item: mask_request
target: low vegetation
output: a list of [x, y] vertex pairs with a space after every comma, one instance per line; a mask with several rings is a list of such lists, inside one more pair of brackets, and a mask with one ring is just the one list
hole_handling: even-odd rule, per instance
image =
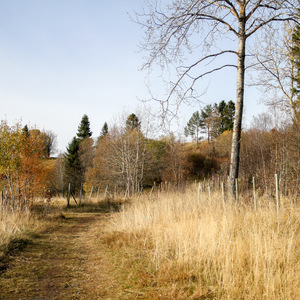
[[278, 214], [273, 200], [260, 199], [260, 204], [256, 212], [251, 206], [238, 206], [229, 201], [223, 204], [219, 193], [208, 195], [203, 193], [199, 200], [196, 191], [188, 190], [184, 193], [156, 194], [150, 199], [146, 196], [135, 200], [132, 205], [125, 207], [122, 212], [114, 215], [107, 231], [123, 237], [123, 247], [134, 248], [141, 256], [146, 255], [148, 260], [147, 274], [144, 274], [144, 286], [164, 286], [165, 295], [169, 297], [199, 299], [295, 299], [300, 293], [298, 282], [300, 274], [299, 260], [300, 256], [299, 246], [300, 232], [300, 207], [287, 201]]
[[[282, 198], [280, 212], [277, 211], [274, 199], [265, 197], [259, 198], [256, 212], [252, 203], [238, 205], [228, 198], [224, 204], [220, 192], [202, 193], [198, 194], [197, 185], [191, 185], [184, 191], [169, 191], [162, 192], [154, 189], [151, 194], [146, 192], [130, 201], [87, 203], [78, 208], [72, 207], [67, 210], [65, 199], [55, 199], [47, 209], [43, 206], [35, 206], [31, 213], [15, 213], [1, 212], [0, 245], [3, 254], [19, 241], [23, 242], [35, 233], [40, 233], [56, 226], [62, 230], [65, 220], [71, 220], [73, 215], [78, 215], [109, 213], [103, 222], [94, 224], [93, 249], [98, 247], [108, 264], [115, 267], [114, 282], [119, 282], [116, 293], [129, 300], [130, 296], [163, 299], [295, 299], [300, 292], [298, 281], [300, 274], [299, 260], [300, 256], [300, 206], [290, 198]], [[98, 271], [103, 262], [97, 260], [100, 254], [95, 255], [93, 263]], [[109, 295], [113, 295], [113, 289]]]

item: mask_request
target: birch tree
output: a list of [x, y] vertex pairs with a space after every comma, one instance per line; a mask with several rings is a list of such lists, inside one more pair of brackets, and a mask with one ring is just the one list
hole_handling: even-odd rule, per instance
[[[160, 100], [164, 113], [168, 111], [173, 104], [177, 110], [182, 101], [196, 97], [197, 82], [205, 76], [225, 68], [236, 68], [237, 73], [235, 119], [233, 129], [233, 135], [230, 168], [230, 186], [233, 193], [235, 189], [235, 178], [238, 177], [244, 95], [245, 78], [246, 42], [253, 36], [273, 26], [280, 26], [285, 22], [298, 22], [299, 18], [296, 14], [296, 9], [299, 4], [298, 0], [199, 0], [195, 1], [187, 0], [176, 0], [164, 1], [146, 0], [143, 12], [136, 15], [136, 22], [142, 25], [145, 31], [145, 38], [141, 45], [148, 53], [144, 68], [150, 70], [157, 61], [163, 68], [172, 63], [176, 63], [177, 77], [176, 81], [170, 83], [168, 95], [165, 99]], [[186, 54], [195, 53], [190, 60], [185, 60]], [[224, 43], [224, 39], [229, 39], [231, 44]], [[211, 68], [206, 67], [211, 63]]]
[[[120, 187], [124, 187], [126, 191], [126, 195], [130, 195], [138, 192], [142, 189], [145, 172], [145, 167], [147, 156], [146, 146], [147, 144], [147, 140], [141, 130], [140, 122], [126, 122], [130, 119], [130, 115], [122, 125], [112, 125], [108, 134], [106, 134], [96, 148], [95, 155], [93, 161], [93, 166], [88, 168], [87, 177], [88, 181], [96, 185], [102, 184], [108, 184], [112, 186], [117, 185]], [[134, 121], [138, 120], [138, 117], [134, 115]], [[133, 124], [140, 124], [137, 126], [132, 126]]]
[[258, 86], [262, 92], [263, 98], [263, 102], [270, 107], [279, 106], [285, 110], [292, 112], [292, 117], [296, 119], [300, 108], [299, 108], [297, 75], [298, 71], [295, 62], [297, 59], [296, 54], [293, 50], [297, 45], [297, 41], [294, 41], [293, 36], [297, 29], [292, 27], [287, 23], [281, 36], [278, 32], [273, 30], [271, 33], [261, 37], [260, 41], [258, 43], [261, 51], [254, 50], [253, 55], [257, 63], [255, 67], [257, 76], [257, 78], [253, 78], [251, 85]]

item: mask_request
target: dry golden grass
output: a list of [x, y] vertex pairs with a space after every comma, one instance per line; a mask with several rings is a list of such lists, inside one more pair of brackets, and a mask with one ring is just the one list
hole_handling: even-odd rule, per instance
[[49, 204], [46, 200], [38, 199], [32, 204], [31, 208], [20, 211], [17, 208], [13, 213], [10, 207], [0, 209], [0, 258], [9, 250], [11, 242], [25, 241], [33, 234], [38, 233], [48, 228], [56, 226], [58, 221], [57, 217], [64, 216], [68, 216], [68, 213], [77, 212], [81, 213], [88, 212], [102, 212], [109, 209], [109, 210], [113, 209], [114, 205], [107, 207], [107, 201], [98, 202], [96, 198], [88, 199], [84, 199], [81, 206], [76, 206], [72, 198], [70, 202], [70, 207], [66, 209], [67, 200], [61, 197], [52, 198]]
[[2, 208], [0, 211], [0, 259], [5, 252], [11, 248], [10, 244], [16, 242], [19, 246], [19, 243], [25, 242], [29, 239], [31, 235], [42, 231], [49, 226], [54, 226], [53, 218], [61, 213], [63, 208], [66, 204], [66, 200], [61, 198], [55, 198], [49, 203], [43, 200], [36, 200], [34, 204], [31, 207], [31, 209], [26, 209], [21, 211], [17, 209], [13, 212], [10, 207], [6, 208]]
[[[221, 193], [201, 194], [199, 200], [196, 185], [184, 193], [153, 193], [136, 198], [129, 204], [124, 204], [121, 212], [113, 213], [114, 205], [108, 206], [106, 202], [96, 203], [94, 200], [78, 208], [65, 209], [66, 199], [54, 199], [48, 207], [36, 206], [38, 214], [28, 213], [14, 213], [2, 212], [0, 216], [0, 249], [14, 239], [21, 239], [30, 232], [38, 232], [47, 226], [54, 226], [58, 220], [50, 216], [63, 214], [70, 223], [64, 223], [59, 226], [73, 226], [71, 220], [80, 220], [79, 216], [88, 213], [105, 213], [99, 222], [86, 231], [83, 226], [84, 245], [89, 247], [89, 260], [91, 264], [91, 274], [96, 278], [102, 272], [110, 272], [101, 279], [103, 287], [112, 280], [111, 290], [105, 290], [107, 294], [124, 299], [132, 299], [139, 296], [145, 299], [297, 299], [300, 294], [300, 261], [300, 206], [284, 198], [278, 215], [273, 199], [259, 198], [257, 211], [250, 205], [238, 206], [229, 201], [223, 204]], [[115, 202], [116, 210], [121, 203]], [[61, 227], [62, 232], [66, 234], [64, 227]], [[104, 269], [103, 261], [107, 261]], [[76, 272], [78, 266], [73, 265]], [[245, 202], [241, 197], [240, 203]]]
[[0, 214], [0, 258], [2, 257], [11, 241], [20, 240], [25, 238], [28, 232], [33, 232], [39, 230], [41, 225], [39, 221], [35, 218], [33, 218], [29, 212], [21, 212], [23, 213], [16, 212], [14, 213], [5, 211], [1, 211]]
[[220, 193], [212, 193], [210, 198], [207, 194], [201, 194], [199, 200], [195, 186], [185, 193], [153, 194], [151, 200], [148, 196], [140, 197], [112, 218], [108, 231], [113, 232], [121, 232], [129, 239], [128, 243], [140, 251], [151, 249], [149, 259], [159, 284], [168, 286], [165, 297], [179, 297], [206, 299], [296, 299], [300, 294], [300, 267], [299, 263], [300, 253], [300, 210], [299, 206], [283, 199], [284, 204], [278, 214], [272, 201], [261, 198], [256, 212], [250, 205], [238, 206], [229, 201], [223, 204]]

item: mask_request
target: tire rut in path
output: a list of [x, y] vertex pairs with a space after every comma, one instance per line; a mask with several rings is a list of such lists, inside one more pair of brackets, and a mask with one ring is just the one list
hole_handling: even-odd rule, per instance
[[102, 214], [81, 214], [71, 214], [69, 218], [62, 220], [61, 224], [48, 232], [40, 235], [29, 244], [24, 251], [19, 254], [12, 257], [8, 267], [0, 276], [0, 299], [100, 299], [104, 298], [109, 299], [107, 292], [108, 287], [117, 285], [111, 273], [113, 267], [107, 264], [104, 255], [101, 251], [101, 245], [93, 245], [95, 230], [91, 230], [96, 223], [101, 229], [101, 223], [105, 223], [106, 217]]

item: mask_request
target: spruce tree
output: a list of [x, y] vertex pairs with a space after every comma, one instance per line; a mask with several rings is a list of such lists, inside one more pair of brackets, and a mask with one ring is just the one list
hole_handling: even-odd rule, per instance
[[86, 161], [84, 164], [82, 161], [82, 153], [85, 152], [86, 145], [91, 145], [85, 142], [91, 137], [92, 133], [90, 129], [90, 124], [88, 116], [85, 114], [82, 119], [78, 127], [77, 137], [73, 137], [72, 142], [68, 145], [66, 154], [65, 155], [65, 170], [67, 181], [67, 183], [71, 183], [72, 189], [74, 193], [80, 188], [81, 184], [84, 180], [85, 169]]
[[68, 144], [67, 151], [65, 155], [65, 169], [67, 181], [69, 183], [71, 183], [71, 187], [74, 194], [76, 190], [79, 186], [80, 186], [82, 178], [81, 165], [79, 155], [79, 148], [80, 142], [78, 138], [74, 137], [73, 137], [72, 141]]
[[66, 165], [69, 167], [79, 167], [80, 165], [79, 157], [78, 153], [79, 149], [79, 140], [75, 137], [74, 136], [72, 140], [69, 144], [67, 148], [66, 159]]
[[78, 128], [77, 136], [79, 140], [84, 140], [82, 139], [88, 138], [92, 136], [92, 133], [90, 129], [90, 124], [88, 116], [86, 114], [83, 116]]
[[108, 134], [108, 126], [106, 122], [105, 122], [103, 126], [101, 131], [99, 139], [100, 138], [101, 139]]
[[105, 122], [102, 128], [99, 136], [96, 141], [96, 146], [98, 146], [103, 138], [108, 134], [108, 126], [106, 122]]

